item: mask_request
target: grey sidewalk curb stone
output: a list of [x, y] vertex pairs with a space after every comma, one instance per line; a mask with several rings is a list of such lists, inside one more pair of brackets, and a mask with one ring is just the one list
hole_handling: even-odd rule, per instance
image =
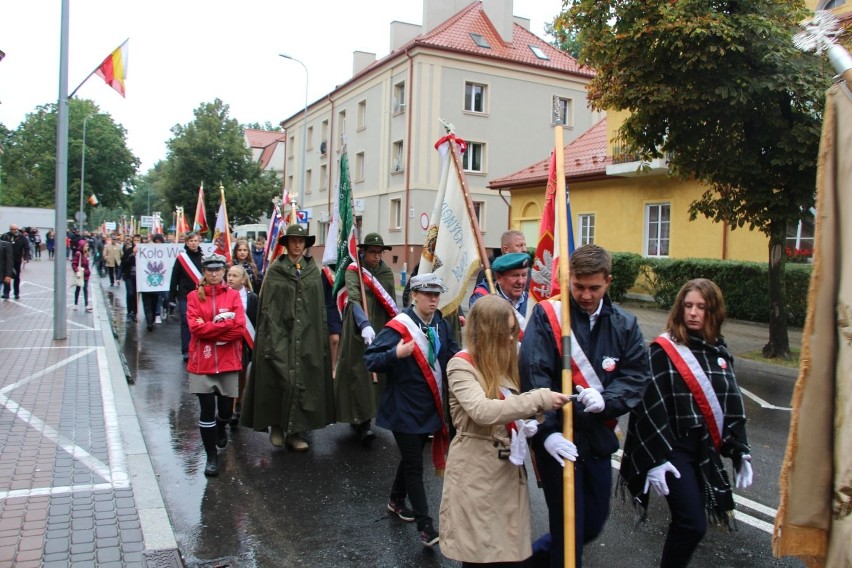
[[177, 543], [159, 485], [139, 423], [123, 368], [106, 306], [108, 305], [103, 287], [97, 285], [100, 292], [96, 315], [100, 321], [100, 326], [109, 375], [111, 381], [123, 448], [126, 458], [129, 479], [138, 513], [146, 550], [177, 548]]

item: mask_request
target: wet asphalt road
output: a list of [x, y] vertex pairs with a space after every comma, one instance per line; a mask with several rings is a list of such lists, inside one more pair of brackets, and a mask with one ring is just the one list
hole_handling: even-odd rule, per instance
[[[443, 558], [438, 547], [428, 549], [420, 546], [414, 525], [388, 516], [385, 505], [398, 458], [391, 433], [377, 428], [377, 439], [370, 450], [360, 446], [348, 425], [337, 424], [309, 434], [311, 449], [299, 455], [270, 446], [266, 435], [241, 428], [232, 432], [227, 448], [220, 451], [220, 477], [207, 480], [202, 473], [205, 461], [197, 426], [198, 414], [196, 398], [187, 392], [187, 377], [180, 353], [180, 329], [175, 317], [147, 332], [141, 315], [139, 324], [127, 323], [124, 317], [124, 287], [110, 287], [107, 279], [100, 280], [112, 312], [120, 350], [124, 353], [134, 382], [130, 390], [181, 553], [189, 566], [285, 567], [294, 566], [321, 567], [456, 567], [461, 564]], [[695, 555], [690, 566], [714, 568], [739, 567], [802, 566], [797, 560], [772, 558], [769, 532], [778, 502], [777, 480], [788, 428], [790, 411], [764, 408], [747, 398], [746, 405], [754, 457], [755, 486], [742, 493], [740, 527], [732, 534], [711, 528]], [[585, 548], [584, 566], [657, 566], [669, 515], [661, 497], [653, 500], [648, 522], [638, 525], [632, 505], [614, 499], [611, 515], [602, 537]], [[794, 381], [759, 373], [739, 374], [740, 384], [773, 405], [787, 407]], [[531, 487], [534, 538], [547, 532], [545, 503], [533, 480]], [[424, 454], [430, 510], [436, 522], [442, 481], [431, 474], [428, 451]]]

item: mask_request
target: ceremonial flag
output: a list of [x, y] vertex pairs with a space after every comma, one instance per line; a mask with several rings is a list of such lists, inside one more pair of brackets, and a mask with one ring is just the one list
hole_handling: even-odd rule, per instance
[[278, 217], [275, 221], [274, 227], [270, 233], [269, 242], [268, 255], [266, 258], [267, 265], [285, 252], [285, 247], [278, 242], [279, 238], [286, 232], [287, 221], [279, 212]]
[[[326, 265], [336, 264], [338, 256], [337, 246], [339, 242], [339, 235], [340, 231], [338, 222], [339, 216], [339, 202], [340, 186], [339, 181], [335, 184], [334, 197], [332, 207], [331, 216], [325, 242], [327, 243], [323, 254], [322, 265]], [[336, 246], [328, 246], [328, 243], [334, 243]]]
[[809, 566], [852, 567], [852, 403], [852, 345], [849, 340], [850, 306], [852, 302], [852, 185], [852, 102], [841, 84], [836, 84], [828, 90], [817, 170], [815, 248], [801, 352], [801, 365], [792, 398], [792, 411], [786, 451], [780, 474], [780, 501], [774, 527], [773, 551], [776, 556], [798, 556]]
[[94, 206], [98, 205], [99, 201], [94, 193], [88, 198], [88, 202], [93, 206]]
[[195, 213], [193, 227], [193, 231], [201, 233], [207, 233], [209, 229], [206, 218], [206, 210], [204, 197], [203, 182], [199, 188]]
[[125, 97], [125, 80], [127, 75], [128, 53], [128, 39], [123, 43], [106, 58], [97, 69], [95, 73], [104, 79], [106, 83], [116, 90], [122, 97]]
[[178, 209], [177, 217], [176, 230], [177, 234], [185, 236], [190, 230], [184, 214], [183, 207]]
[[[536, 302], [540, 302], [551, 297], [558, 295], [560, 291], [557, 275], [558, 260], [560, 251], [559, 225], [556, 221], [556, 198], [557, 190], [556, 167], [556, 151], [550, 155], [545, 203], [539, 231], [539, 237], [536, 245], [533, 266], [531, 270], [532, 281], [529, 292]], [[566, 206], [567, 216], [569, 254], [573, 254], [575, 248], [571, 215], [570, 200], [566, 185]]]
[[337, 302], [338, 308], [341, 312], [347, 300], [345, 281], [345, 274], [346, 268], [356, 257], [357, 253], [355, 227], [353, 220], [351, 185], [350, 179], [347, 153], [343, 151], [340, 158], [340, 172], [338, 184], [338, 193], [337, 200], [338, 208], [335, 213], [338, 228], [336, 254], [336, 268], [333, 292]]
[[227, 214], [224, 188], [220, 185], [220, 193], [221, 199], [214, 229], [213, 241], [215, 246], [215, 253], [225, 256], [226, 260], [229, 265], [232, 261], [231, 256], [231, 242], [230, 227]]
[[461, 152], [466, 148], [465, 142], [449, 134], [436, 142], [435, 147], [440, 154], [441, 164], [439, 187], [419, 265], [419, 274], [431, 272], [442, 278], [448, 292], [441, 295], [438, 308], [445, 314], [454, 311], [460, 304], [466, 293], [467, 284], [480, 265], [478, 242], [473, 230], [462, 188], [461, 175], [451, 154], [451, 139], [455, 140]]
[[[268, 265], [273, 258], [270, 258], [270, 253], [275, 250], [280, 232], [280, 226], [281, 214], [279, 205], [274, 202], [273, 211], [270, 216], [270, 221], [267, 233], [267, 239], [265, 243], [263, 253], [264, 267]], [[257, 267], [261, 270], [264, 268]]]

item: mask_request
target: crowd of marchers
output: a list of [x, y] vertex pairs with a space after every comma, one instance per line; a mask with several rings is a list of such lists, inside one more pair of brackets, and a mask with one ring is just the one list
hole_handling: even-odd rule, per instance
[[[354, 435], [369, 449], [377, 426], [393, 433], [400, 461], [390, 480], [386, 509], [401, 521], [415, 523], [420, 542], [467, 566], [564, 566], [563, 470], [574, 469], [574, 556], [581, 567], [584, 546], [599, 536], [609, 516], [612, 488], [611, 455], [618, 450], [617, 419], [629, 416], [618, 482], [646, 511], [652, 494], [665, 498], [671, 517], [660, 566], [686, 566], [710, 523], [728, 524], [734, 510], [733, 488], [748, 488], [753, 478], [742, 398], [734, 373], [734, 361], [721, 334], [726, 310], [721, 290], [708, 279], [689, 280], [680, 290], [663, 331], [647, 349], [635, 316], [608, 298], [613, 260], [603, 247], [585, 244], [570, 255], [568, 284], [570, 330], [563, 330], [563, 308], [558, 289], [551, 300], [529, 302], [529, 257], [522, 232], [505, 232], [500, 253], [492, 262], [493, 288], [482, 272], [477, 278], [466, 309], [443, 315], [437, 308], [446, 289], [439, 275], [413, 273], [398, 307], [395, 275], [381, 258], [389, 248], [379, 233], [370, 233], [360, 241], [357, 260], [340, 267], [320, 265], [309, 252], [316, 239], [300, 225], [291, 225], [279, 239], [284, 253], [267, 263], [264, 241], [235, 240], [230, 262], [220, 254], [203, 255], [197, 232], [180, 237], [184, 246], [174, 263], [169, 291], [140, 293], [148, 331], [170, 314], [179, 318], [189, 389], [199, 401], [199, 428], [206, 457], [205, 476], [216, 477], [220, 469], [218, 451], [228, 446], [228, 429], [242, 427], [267, 434], [273, 447], [295, 452], [309, 451], [309, 432], [336, 422], [350, 423]], [[135, 262], [141, 236], [72, 235], [68, 249], [79, 295], [88, 308], [88, 278], [92, 266], [115, 287], [124, 280], [129, 321], [137, 321]], [[547, 503], [550, 532], [533, 541], [527, 471], [534, 471]], [[424, 482], [424, 451], [427, 447], [435, 473], [444, 477], [438, 518], [429, 511]], [[0, 238], [4, 286], [9, 286], [18, 257], [14, 256], [15, 230]], [[572, 392], [562, 392], [563, 345], [570, 345]], [[570, 437], [563, 434], [564, 405], [569, 407], [573, 423]], [[731, 459], [730, 474], [722, 458]]]

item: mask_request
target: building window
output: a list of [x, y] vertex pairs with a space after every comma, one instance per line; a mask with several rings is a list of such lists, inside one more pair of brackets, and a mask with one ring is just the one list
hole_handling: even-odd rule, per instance
[[821, 0], [817, 5], [817, 10], [832, 10], [837, 8], [846, 4], [846, 0]]
[[393, 115], [399, 114], [405, 111], [406, 107], [406, 95], [405, 82], [403, 81], [394, 85], [393, 89], [392, 110]]
[[462, 155], [463, 167], [465, 171], [476, 172], [484, 172], [484, 151], [485, 145], [481, 143], [469, 142], [467, 149], [463, 155]]
[[307, 130], [306, 141], [306, 149], [309, 150], [313, 149], [314, 144], [313, 139], [314, 141], [314, 131], [313, 126], [309, 126]]
[[485, 218], [484, 213], [485, 206], [485, 202], [481, 201], [473, 201], [472, 203], [474, 211], [481, 233], [485, 233], [485, 227], [484, 222]]
[[328, 168], [326, 164], [322, 164], [320, 170], [320, 182], [319, 190], [324, 192], [327, 188], [328, 182]]
[[531, 50], [538, 59], [547, 60], [549, 60], [549, 58], [540, 47], [533, 45], [529, 45], [530, 50]]
[[404, 171], [404, 144], [402, 140], [398, 140], [393, 143], [391, 161], [391, 171], [392, 173]]
[[390, 223], [389, 230], [399, 230], [402, 226], [402, 202], [401, 198], [398, 198], [390, 200], [390, 212], [389, 221]]
[[286, 186], [289, 191], [289, 194], [292, 196], [294, 193], [294, 177], [292, 174], [288, 176]]
[[357, 129], [360, 130], [366, 128], [366, 120], [367, 104], [366, 100], [363, 100], [358, 103], [357, 108]]
[[578, 215], [580, 246], [588, 244], [594, 244], [595, 220], [595, 214], [583, 214]]
[[[312, 189], [312, 170], [308, 169], [305, 173], [305, 193], [307, 194], [311, 193]], [[299, 205], [303, 206], [305, 205], [300, 203]]]
[[573, 100], [568, 98], [553, 96], [553, 108], [558, 112], [559, 116], [558, 120], [554, 113], [551, 121], [553, 125], [560, 124], [564, 126], [573, 126]]
[[293, 159], [294, 155], [295, 142], [295, 138], [294, 136], [290, 136], [288, 140], [288, 159]]
[[325, 245], [329, 227], [329, 222], [319, 221], [317, 229], [318, 232], [316, 236], [316, 245]]
[[365, 152], [360, 152], [356, 154], [355, 165], [355, 177], [353, 181], [360, 182], [364, 181], [365, 177]]
[[338, 115], [338, 120], [340, 143], [341, 147], [346, 141], [346, 111], [340, 111]]
[[786, 234], [786, 254], [788, 261], [797, 262], [804, 262], [812, 258], [815, 240], [815, 218], [814, 220], [815, 209], [811, 208], [811, 215], [804, 220], [794, 223], [788, 223]]
[[482, 35], [474, 33], [470, 33], [470, 37], [474, 42], [476, 46], [483, 48], [490, 49], [490, 45], [487, 41]]
[[670, 203], [663, 203], [661, 204], [652, 204], [646, 205], [645, 212], [646, 237], [645, 238], [645, 256], [652, 257], [669, 257], [670, 233]]
[[468, 82], [465, 85], [465, 89], [464, 110], [470, 112], [485, 113], [486, 103], [485, 99], [486, 95], [486, 85]]

